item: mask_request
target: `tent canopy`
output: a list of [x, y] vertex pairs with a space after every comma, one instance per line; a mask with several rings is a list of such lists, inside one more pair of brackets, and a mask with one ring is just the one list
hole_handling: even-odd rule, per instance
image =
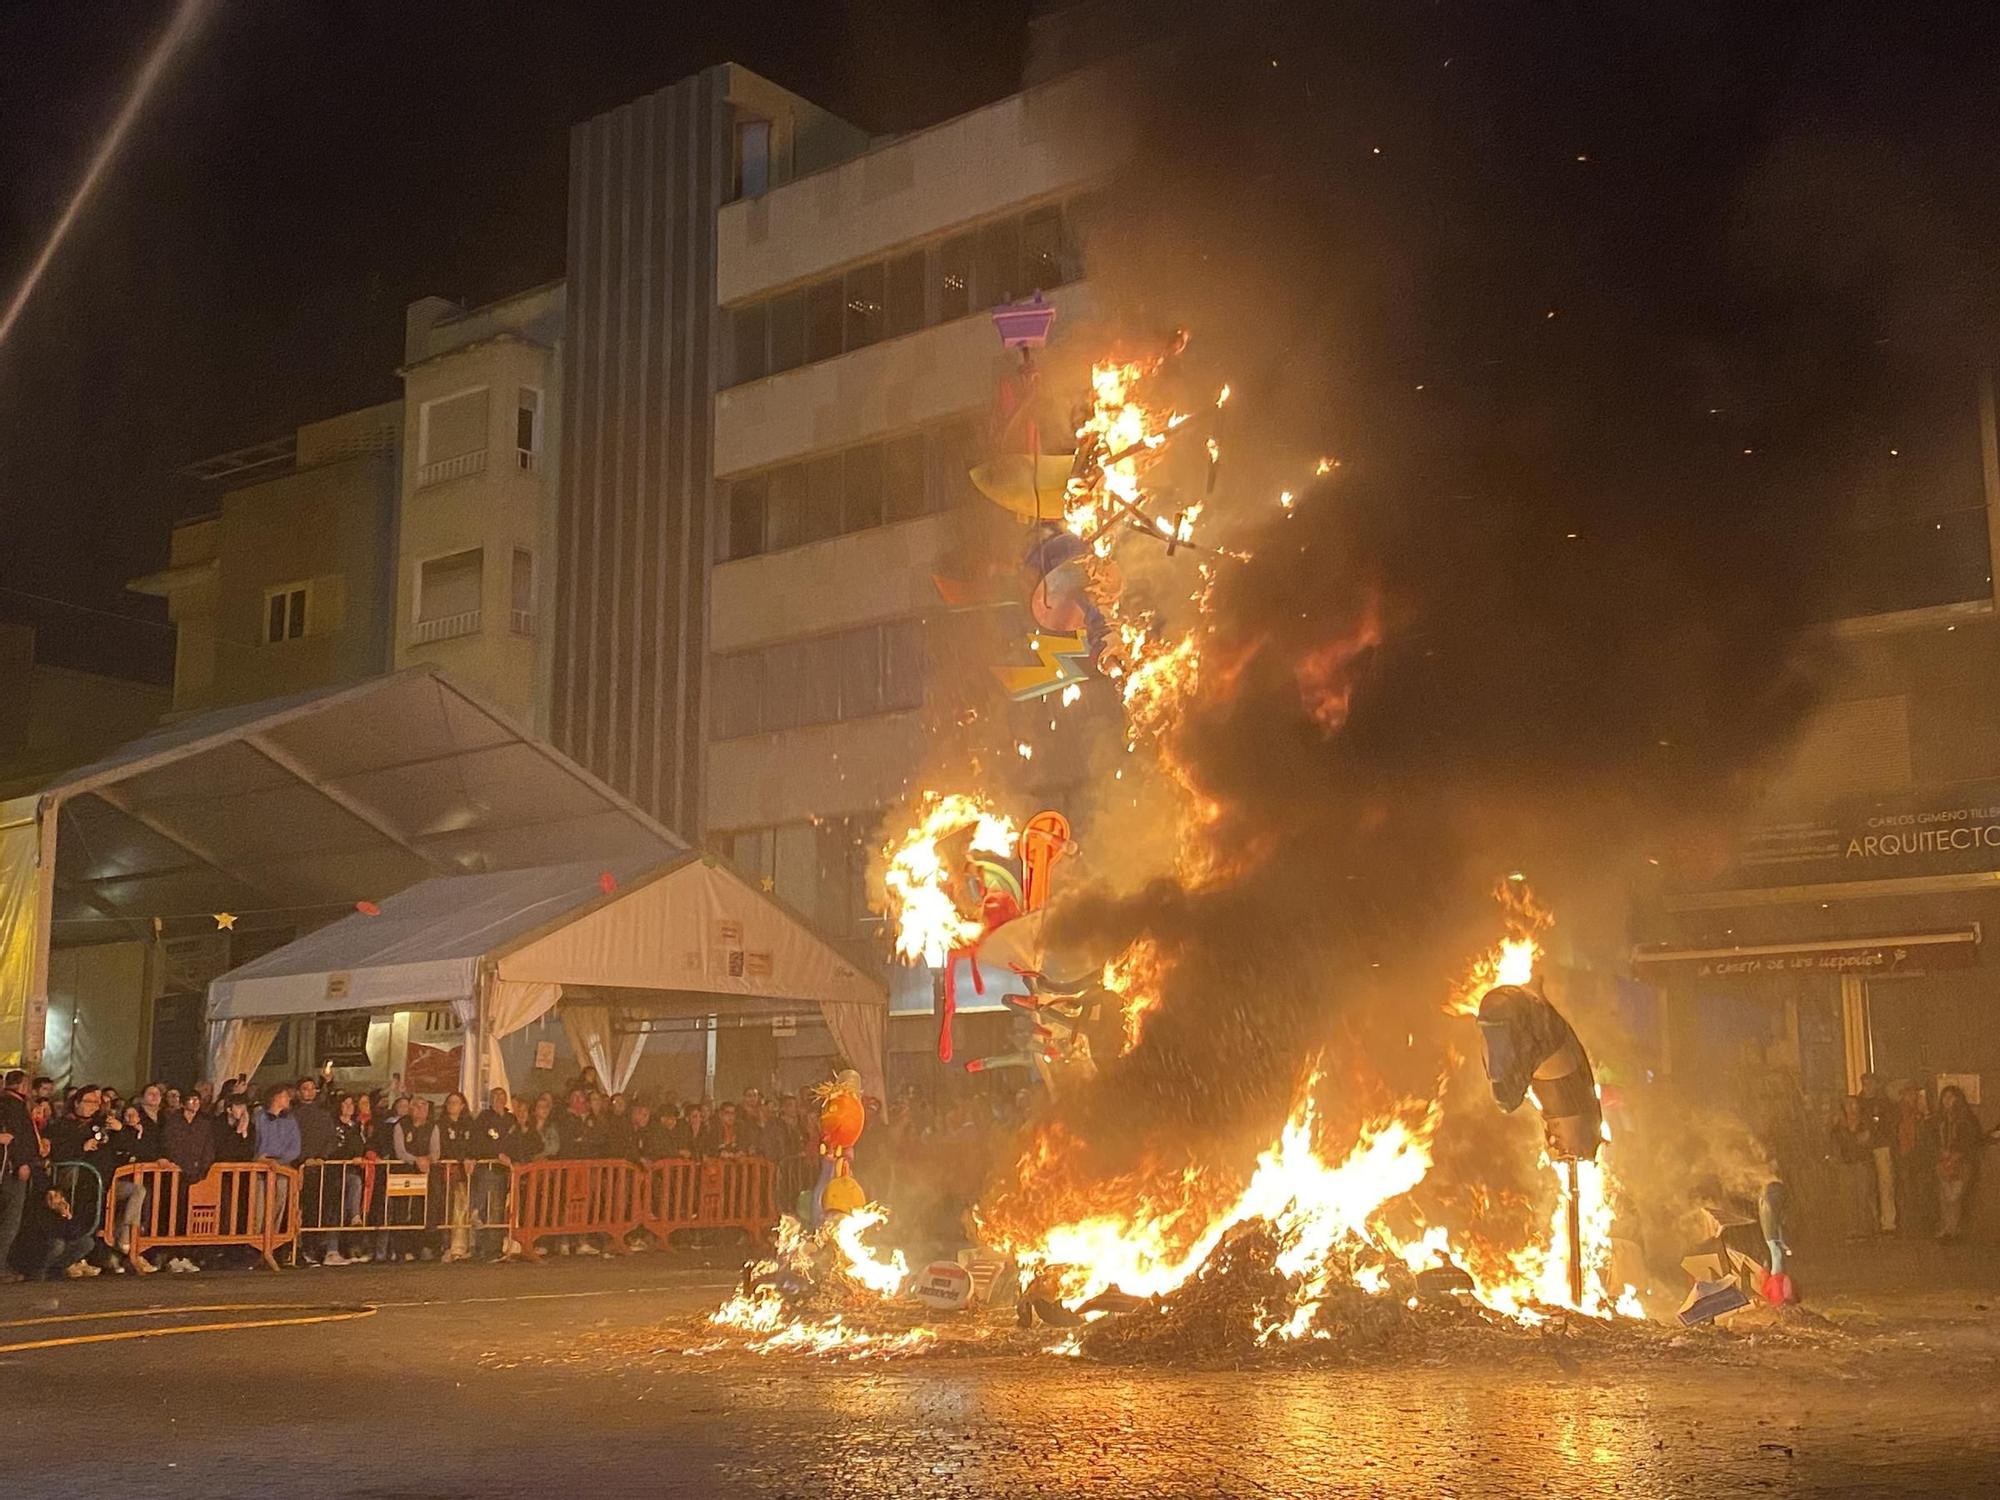
[[[86, 935], [65, 928], [127, 919], [143, 934], [154, 917], [229, 911], [250, 914], [243, 925], [298, 925], [299, 914], [390, 894], [433, 875], [505, 870], [575, 860], [664, 859], [686, 849], [674, 835], [552, 747], [531, 737], [433, 667], [418, 667], [357, 684], [196, 715], [71, 773], [41, 793], [42, 807], [56, 812], [55, 938]], [[250, 920], [282, 913], [282, 923]]]
[[727, 868], [701, 855], [685, 854], [666, 862], [577, 863], [485, 875], [434, 878], [380, 903], [380, 915], [354, 914], [213, 980], [207, 1008], [211, 1024], [352, 1009], [383, 1009], [452, 1004], [471, 1017], [484, 965], [494, 994], [488, 1038], [516, 1029], [562, 996], [612, 1003], [632, 1014], [764, 1010], [783, 1004], [817, 1006], [839, 1046], [878, 1086], [889, 993], [789, 910]]

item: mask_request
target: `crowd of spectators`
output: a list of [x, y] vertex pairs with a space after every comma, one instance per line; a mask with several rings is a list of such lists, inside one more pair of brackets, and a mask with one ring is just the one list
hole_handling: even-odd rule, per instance
[[1981, 1160], [1990, 1137], [1962, 1088], [1947, 1083], [1935, 1093], [1914, 1082], [1901, 1082], [1892, 1095], [1872, 1072], [1863, 1076], [1858, 1093], [1844, 1097], [1829, 1129], [1830, 1155], [1845, 1180], [1850, 1237], [1928, 1233], [1944, 1244], [1961, 1238], [1980, 1176]]
[[[559, 1087], [514, 1095], [496, 1087], [478, 1111], [457, 1091], [435, 1101], [402, 1088], [347, 1093], [312, 1075], [253, 1094], [244, 1077], [182, 1089], [152, 1082], [128, 1099], [97, 1084], [73, 1087], [59, 1098], [52, 1080], [11, 1071], [0, 1085], [0, 1280], [197, 1270], [243, 1259], [243, 1248], [180, 1249], [159, 1265], [135, 1248], [135, 1233], [162, 1209], [117, 1169], [129, 1163], [171, 1162], [188, 1184], [206, 1180], [215, 1164], [268, 1161], [301, 1168], [298, 1204], [278, 1207], [299, 1217], [301, 1260], [334, 1266], [371, 1260], [502, 1258], [514, 1249], [505, 1234], [511, 1168], [541, 1159], [722, 1159], [759, 1156], [778, 1164], [778, 1206], [787, 1211], [816, 1178], [819, 1105], [813, 1089], [747, 1089], [731, 1101], [683, 1100], [606, 1092], [589, 1068]], [[947, 1226], [981, 1176], [998, 1129], [1017, 1120], [1023, 1102], [1009, 1091], [969, 1090], [947, 1105], [904, 1089], [887, 1109], [873, 1097], [854, 1167], [875, 1197], [905, 1200], [913, 1214]], [[387, 1190], [391, 1172], [419, 1183], [408, 1222], [397, 1218]], [[593, 1253], [591, 1241], [561, 1242], [563, 1253]]]

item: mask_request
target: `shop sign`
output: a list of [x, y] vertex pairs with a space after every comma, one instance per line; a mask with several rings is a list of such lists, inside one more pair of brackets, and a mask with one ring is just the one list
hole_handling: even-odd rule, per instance
[[2000, 870], [2000, 783], [1988, 783], [1929, 794], [1911, 793], [1891, 799], [1841, 805], [1819, 814], [1754, 827], [1739, 841], [1730, 867], [1717, 878], [1697, 882], [1706, 886], [1769, 887], [1902, 878]]
[[1756, 978], [1799, 974], [1860, 975], [1868, 977], [1888, 977], [1970, 967], [1977, 962], [1978, 943], [1974, 933], [1946, 934], [1930, 940], [1894, 942], [1871, 941], [1792, 948], [1759, 948], [1725, 951], [1659, 951], [1634, 955], [1641, 965], [1668, 963], [1689, 966], [1697, 978]]
[[316, 1022], [314, 1040], [314, 1061], [340, 1068], [365, 1067], [369, 1062], [367, 1044], [371, 1017], [365, 1012], [321, 1016]]

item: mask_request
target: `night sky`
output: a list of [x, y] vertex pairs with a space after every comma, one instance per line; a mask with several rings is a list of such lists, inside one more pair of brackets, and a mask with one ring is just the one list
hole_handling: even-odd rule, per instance
[[[1610, 432], [1736, 449], [1788, 444], [1794, 479], [1820, 468], [1833, 488], [1922, 490], [1882, 456], [1937, 429], [1961, 450], [1930, 472], [1962, 474], [1971, 371], [1992, 348], [2000, 145], [1994, 6], [1854, 4], [1513, 5], [1497, 0], [1420, 4], [1329, 5], [1356, 44], [1322, 52], [1274, 33], [1273, 55], [1309, 55], [1326, 73], [1327, 129], [1382, 146], [1382, 202], [1358, 175], [1328, 185], [1352, 198], [1356, 222], [1402, 226], [1426, 242], [1382, 244], [1385, 295], [1409, 301], [1407, 349], [1357, 351], [1355, 370], [1492, 369], [1497, 401], [1466, 441], [1504, 432], [1510, 464], [1533, 452], [1536, 414], [1577, 395]], [[39, 622], [49, 658], [160, 676], [171, 648], [155, 602], [123, 595], [123, 580], [164, 562], [167, 523], [198, 497], [173, 471], [191, 459], [282, 434], [298, 423], [397, 395], [403, 305], [430, 292], [478, 303], [562, 273], [568, 125], [711, 63], [733, 58], [879, 132], [906, 130], [983, 103], [1017, 86], [1027, 7], [868, 0], [800, 7], [556, 3], [223, 3], [175, 64], [0, 356], [0, 614]], [[0, 294], [10, 296], [170, 8], [156, 3], [13, 0], [0, 11]], [[1621, 409], [1602, 402], [1607, 368], [1671, 371]], [[1713, 433], [1694, 434], [1709, 405], [1725, 408]], [[1560, 312], [1562, 336], [1543, 337], [1543, 310]]]

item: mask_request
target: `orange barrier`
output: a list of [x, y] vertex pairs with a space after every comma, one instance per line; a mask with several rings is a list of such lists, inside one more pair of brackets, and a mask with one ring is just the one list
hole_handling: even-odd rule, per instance
[[743, 1157], [717, 1160], [660, 1159], [645, 1168], [645, 1214], [639, 1223], [664, 1244], [675, 1232], [699, 1229], [741, 1229], [752, 1242], [766, 1241], [779, 1216], [774, 1194], [774, 1164], [762, 1158]]
[[626, 1160], [542, 1160], [518, 1166], [514, 1172], [512, 1235], [528, 1260], [540, 1260], [537, 1241], [547, 1236], [597, 1235], [606, 1237], [608, 1251], [625, 1253], [624, 1238], [641, 1223], [646, 1178], [641, 1168]]
[[[118, 1183], [130, 1181], [145, 1194], [145, 1207], [133, 1232], [130, 1252], [138, 1255], [157, 1247], [247, 1245], [257, 1250], [268, 1267], [278, 1269], [275, 1251], [297, 1240], [300, 1171], [268, 1160], [245, 1163], [216, 1163], [202, 1180], [190, 1184], [171, 1162], [131, 1163], [117, 1169], [105, 1202], [116, 1203]], [[107, 1222], [100, 1234], [110, 1239], [117, 1229]]]
[[347, 1244], [349, 1254], [372, 1244], [375, 1255], [391, 1254], [391, 1248], [414, 1255], [419, 1244], [452, 1259], [468, 1258], [480, 1233], [491, 1231], [493, 1249], [509, 1226], [509, 1167], [494, 1159], [440, 1159], [423, 1172], [393, 1159], [364, 1158], [301, 1161], [302, 1209], [298, 1243], [311, 1252], [317, 1240], [329, 1248]]

